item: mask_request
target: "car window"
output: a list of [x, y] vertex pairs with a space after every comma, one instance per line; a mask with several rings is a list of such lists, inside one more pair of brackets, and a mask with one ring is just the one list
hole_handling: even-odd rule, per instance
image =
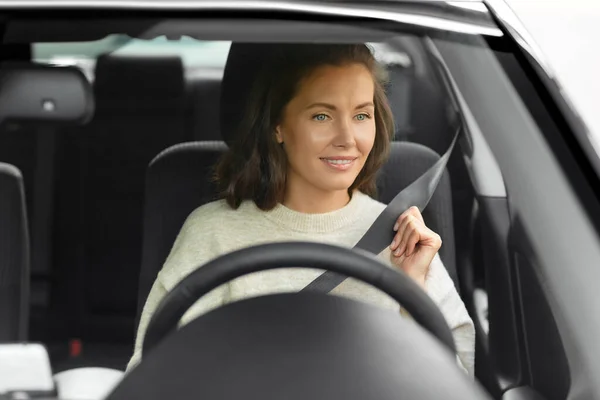
[[[231, 43], [230, 41], [201, 41], [185, 35], [176, 40], [169, 40], [163, 35], [151, 40], [132, 38], [126, 35], [113, 34], [99, 40], [87, 42], [36, 43], [32, 44], [32, 60], [38, 63], [58, 65], [72, 65], [80, 67], [89, 79], [93, 79], [93, 72], [96, 60], [100, 55], [109, 54], [116, 56], [181, 56], [187, 75], [193, 77], [196, 70], [211, 69], [223, 69], [225, 64]], [[369, 44], [372, 48], [377, 59], [387, 65], [399, 65], [405, 68], [411, 66], [411, 57], [406, 53], [397, 51], [388, 45], [374, 42]]]
[[35, 43], [32, 47], [32, 58], [35, 62], [56, 65], [72, 65], [80, 67], [90, 79], [93, 79], [93, 72], [96, 60], [100, 55], [109, 54], [116, 56], [179, 56], [182, 60], [186, 72], [191, 74], [198, 69], [223, 69], [231, 43], [227, 41], [200, 41], [184, 35], [179, 40], [168, 40], [164, 35], [151, 40], [143, 40], [115, 34], [96, 41], [71, 43]]

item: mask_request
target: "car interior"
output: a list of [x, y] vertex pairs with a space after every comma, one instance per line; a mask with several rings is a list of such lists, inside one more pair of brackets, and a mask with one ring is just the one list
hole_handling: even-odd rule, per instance
[[[220, 80], [214, 79], [212, 69], [205, 78], [197, 70], [188, 81], [181, 58], [171, 56], [123, 56], [105, 54], [96, 59], [93, 86], [96, 110], [93, 119], [85, 126], [50, 133], [26, 130], [13, 126], [7, 127], [2, 137], [2, 161], [16, 166], [24, 175], [25, 193], [40, 194], [27, 196], [30, 230], [40, 225], [34, 216], [34, 203], [43, 202], [49, 209], [45, 229], [49, 234], [38, 242], [46, 252], [45, 260], [32, 260], [32, 297], [39, 302], [32, 304], [31, 332], [45, 332], [46, 336], [35, 338], [45, 343], [59, 342], [66, 357], [58, 358], [59, 370], [89, 357], [92, 363], [122, 368], [131, 351], [135, 318], [185, 218], [195, 208], [214, 199], [217, 194], [211, 182], [211, 169], [227, 146], [220, 131], [219, 104]], [[401, 189], [425, 171], [435, 157], [431, 150], [444, 151], [454, 131], [447, 115], [449, 106], [440, 86], [428, 75], [417, 78], [409, 66], [391, 64], [391, 92], [419, 93], [410, 103], [407, 94], [390, 97], [397, 121], [397, 140], [386, 168], [393, 168], [393, 163], [404, 163], [415, 169], [412, 175], [382, 174], [380, 194], [382, 201], [389, 200]], [[447, 177], [444, 196], [436, 196], [425, 213], [441, 215], [434, 227], [443, 232], [445, 246], [440, 254], [450, 271], [454, 271], [454, 236], [449, 181]], [[82, 340], [84, 349], [80, 358], [69, 359], [67, 350], [70, 339]], [[417, 151], [400, 146], [411, 135]], [[233, 82], [230, 97], [243, 96]], [[248, 55], [230, 68], [244, 68]], [[148, 277], [143, 270], [140, 280], [140, 264], [148, 268]], [[427, 110], [427, 116], [418, 114], [418, 110]], [[36, 188], [36, 181], [48, 187]], [[35, 177], [45, 173], [47, 179]], [[434, 112], [441, 118], [431, 118]]]
[[[230, 143], [254, 71], [261, 66], [259, 54], [269, 45], [225, 40], [130, 36], [106, 28], [77, 31], [74, 27], [51, 35], [52, 24], [36, 33], [30, 25], [16, 23], [0, 46], [0, 74], [12, 63], [51, 69], [62, 67], [78, 71], [89, 85], [92, 97], [83, 101], [93, 105], [90, 118], [67, 124], [33, 124], [25, 118], [5, 121], [0, 125], [0, 219], [0, 252], [4, 274], [0, 280], [0, 320], [0, 342], [28, 341], [43, 343], [48, 350], [54, 373], [90, 366], [124, 370], [131, 356], [139, 316], [149, 291], [186, 217], [196, 208], [219, 197], [212, 179], [212, 168]], [[440, 255], [475, 324], [477, 332], [476, 379], [497, 399], [514, 387], [529, 386], [545, 399], [564, 399], [570, 385], [569, 365], [548, 297], [533, 267], [535, 259], [522, 226], [511, 217], [501, 174], [492, 167], [475, 172], [474, 149], [492, 158], [473, 125], [470, 114], [426, 36], [397, 32], [393, 41], [372, 41], [375, 54], [388, 71], [387, 91], [397, 126], [390, 156], [379, 177], [379, 200], [386, 203], [431, 167], [448, 148], [460, 123], [465, 133], [452, 154], [443, 177], [423, 215], [426, 223], [444, 239]], [[518, 72], [518, 62], [499, 39], [485, 39], [501, 65]], [[514, 246], [525, 248], [515, 261], [509, 249]], [[500, 184], [490, 190], [489, 183], [499, 176]], [[528, 84], [522, 74], [520, 85]]]

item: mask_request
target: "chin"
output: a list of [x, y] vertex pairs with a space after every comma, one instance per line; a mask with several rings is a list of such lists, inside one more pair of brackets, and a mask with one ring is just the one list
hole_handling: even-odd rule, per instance
[[355, 179], [345, 179], [343, 180], [338, 180], [326, 182], [322, 182], [322, 183], [321, 187], [327, 191], [335, 192], [340, 191], [346, 191], [351, 187], [354, 182]]

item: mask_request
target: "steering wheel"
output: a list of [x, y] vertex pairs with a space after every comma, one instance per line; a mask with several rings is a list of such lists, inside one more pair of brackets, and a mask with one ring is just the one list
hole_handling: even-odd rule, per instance
[[241, 276], [255, 272], [279, 268], [301, 267], [328, 270], [356, 278], [381, 290], [402, 305], [420, 325], [431, 333], [455, 354], [456, 350], [452, 334], [443, 316], [438, 308], [424, 291], [404, 273], [386, 266], [369, 253], [364, 251], [323, 244], [302, 242], [286, 242], [265, 244], [246, 248], [216, 258], [187, 276], [164, 298], [150, 321], [143, 343], [143, 353], [147, 354], [153, 348], [171, 332], [175, 330], [179, 321], [186, 311], [201, 297], [222, 284]]

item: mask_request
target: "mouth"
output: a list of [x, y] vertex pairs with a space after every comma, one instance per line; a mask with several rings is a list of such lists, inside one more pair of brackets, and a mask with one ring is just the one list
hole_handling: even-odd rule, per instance
[[337, 170], [347, 170], [353, 166], [358, 157], [333, 157], [329, 158], [320, 158], [328, 166]]

